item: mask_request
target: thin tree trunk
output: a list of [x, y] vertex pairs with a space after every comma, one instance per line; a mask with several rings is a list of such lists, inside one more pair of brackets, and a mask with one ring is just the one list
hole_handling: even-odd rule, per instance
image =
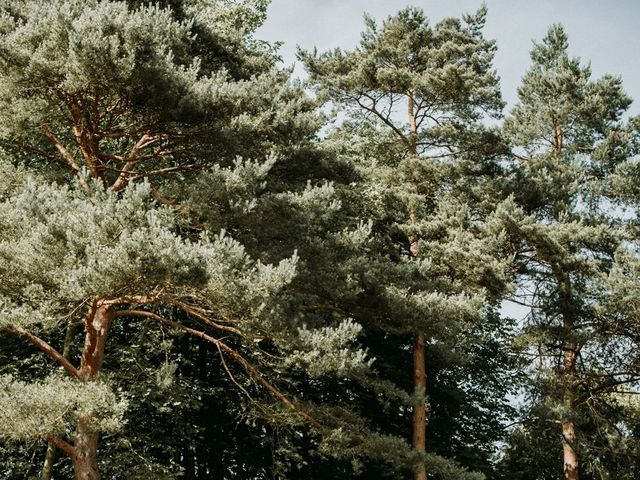
[[44, 462], [41, 475], [41, 480], [51, 480], [53, 471], [53, 468], [58, 456], [56, 448], [49, 444], [48, 444]]
[[[425, 343], [424, 333], [420, 331], [415, 331], [413, 347], [413, 379], [414, 393], [416, 400], [413, 406], [412, 431], [412, 445], [418, 452], [426, 453], [426, 407], [425, 403], [426, 393]], [[417, 156], [417, 124], [415, 114], [415, 106], [412, 89], [407, 94], [408, 101], [407, 110], [410, 133], [409, 144], [409, 155], [413, 161]], [[409, 239], [409, 253], [412, 260], [418, 257], [418, 243], [416, 237], [412, 236]], [[426, 480], [426, 469], [422, 461], [414, 470], [414, 480]], [[418, 180], [415, 173], [415, 166], [412, 165], [411, 183], [416, 193], [418, 192]], [[412, 208], [409, 213], [410, 221], [414, 226], [417, 222], [417, 214]]]
[[[415, 449], [422, 453], [426, 453], [426, 407], [425, 403], [426, 387], [425, 354], [425, 339], [424, 334], [419, 331], [414, 334], [413, 357], [413, 373], [414, 393], [416, 397], [416, 402], [413, 407], [413, 427], [412, 444]], [[426, 480], [426, 470], [424, 464], [421, 462], [414, 472], [414, 480]]]
[[[51, 480], [52, 478], [54, 465], [58, 458], [58, 451], [56, 447], [49, 443], [47, 449], [43, 466], [41, 477], [42, 480]], [[73, 337], [76, 330], [76, 325], [72, 319], [67, 326], [65, 336], [62, 354], [65, 359], [70, 359], [73, 342]]]
[[[563, 448], [563, 468], [564, 480], [579, 480], [579, 467], [578, 456], [575, 448], [576, 444], [576, 430], [574, 422], [566, 417], [562, 422]], [[564, 404], [566, 409], [570, 411], [574, 408], [572, 390], [570, 384], [574, 376], [577, 353], [577, 347], [573, 342], [568, 342], [565, 346], [565, 370], [564, 372], [566, 385], [564, 395]], [[573, 322], [565, 320], [565, 327], [569, 326], [573, 328]]]
[[574, 314], [572, 309], [571, 280], [566, 274], [561, 277], [558, 285], [563, 313], [563, 327], [565, 338], [563, 342], [564, 361], [563, 376], [564, 389], [563, 400], [565, 408], [568, 413], [562, 420], [563, 470], [563, 480], [579, 480], [579, 462], [576, 450], [576, 428], [570, 414], [575, 407], [574, 402], [574, 383], [579, 346], [571, 337], [574, 329]]
[[565, 480], [579, 480], [579, 467], [577, 454], [574, 448], [576, 436], [576, 432], [574, 422], [570, 421], [562, 421], [563, 447], [563, 461], [564, 463], [563, 472]]

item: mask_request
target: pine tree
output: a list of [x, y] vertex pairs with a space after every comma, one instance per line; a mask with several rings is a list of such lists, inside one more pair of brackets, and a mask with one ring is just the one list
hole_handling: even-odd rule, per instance
[[519, 221], [514, 211], [513, 233], [521, 242], [515, 266], [520, 278], [518, 302], [530, 308], [522, 341], [536, 361], [530, 373], [534, 386], [530, 406], [531, 426], [561, 425], [553, 434], [562, 445], [564, 479], [575, 480], [597, 470], [599, 460], [607, 457], [601, 441], [607, 434], [620, 439], [614, 423], [615, 399], [611, 396], [621, 385], [638, 380], [621, 352], [636, 333], [629, 331], [618, 337], [608, 299], [607, 275], [615, 272], [616, 252], [623, 248], [627, 238], [613, 207], [621, 202], [611, 188], [613, 174], [627, 161], [629, 137], [621, 118], [631, 102], [622, 89], [621, 80], [608, 75], [596, 80], [591, 79], [591, 69], [569, 55], [567, 35], [561, 26], [553, 25], [541, 43], [536, 43], [531, 53], [532, 66], [523, 78], [518, 103], [505, 123], [505, 132], [513, 146], [513, 192], [523, 211]]
[[[141, 321], [147, 332], [160, 325], [193, 336], [211, 345], [233, 382], [250, 397], [256, 388], [279, 402], [266, 411], [288, 423], [322, 427], [303, 405], [284, 393], [268, 370], [288, 374], [295, 370], [313, 376], [337, 374], [343, 377], [368, 370], [367, 353], [351, 346], [361, 327], [344, 317], [310, 316], [300, 309], [306, 302], [288, 291], [298, 275], [309, 277], [312, 270], [302, 265], [291, 241], [266, 247], [259, 242], [273, 228], [286, 229], [286, 216], [298, 211], [296, 243], [323, 227], [313, 223], [339, 209], [333, 187], [316, 174], [314, 184], [288, 180], [278, 162], [300, 168], [320, 123], [312, 102], [288, 78], [288, 72], [276, 68], [277, 55], [269, 45], [253, 40], [252, 33], [264, 18], [265, 2], [186, 1], [160, 6], [137, 2], [58, 0], [45, 3], [27, 0], [1, 2], [0, 47], [0, 132], [7, 159], [2, 158], [0, 188], [0, 328], [24, 339], [49, 356], [64, 372], [49, 368], [46, 377], [30, 382], [15, 375], [3, 377], [0, 435], [7, 441], [45, 440], [69, 456], [78, 479], [99, 479], [98, 439], [101, 433], [121, 430], [127, 406], [109, 375], [110, 336], [121, 322]], [[68, 323], [84, 325], [85, 339], [79, 364], [44, 339]], [[367, 229], [342, 226], [329, 234], [343, 256], [366, 240]], [[238, 370], [250, 379], [247, 386], [237, 380]], [[252, 256], [229, 232], [249, 244]], [[269, 193], [264, 185], [272, 171]]]
[[[502, 105], [497, 78], [491, 67], [495, 45], [482, 37], [486, 8], [460, 19], [448, 18], [432, 27], [420, 9], [407, 8], [378, 25], [368, 16], [360, 47], [352, 51], [337, 50], [323, 54], [299, 52], [321, 97], [331, 101], [350, 115], [340, 129], [347, 154], [358, 157], [363, 179], [361, 189], [366, 205], [362, 213], [375, 219], [373, 228], [379, 242], [375, 257], [367, 259], [366, 271], [362, 271], [363, 292], [359, 299], [361, 308], [348, 307], [356, 316], [384, 326], [386, 331], [411, 333], [413, 337], [413, 448], [424, 456], [414, 471], [416, 480], [426, 480], [428, 464], [430, 474], [460, 478], [466, 474], [435, 455], [426, 455], [427, 394], [426, 389], [425, 344], [450, 344], [457, 333], [464, 331], [490, 298], [501, 292], [507, 283], [498, 254], [502, 240], [500, 210], [487, 217], [497, 202], [490, 200], [479, 179], [472, 180], [468, 165], [476, 160], [486, 165], [502, 151], [495, 133], [482, 127], [480, 121], [486, 111], [498, 116]], [[476, 208], [469, 207], [464, 201], [476, 196]]]

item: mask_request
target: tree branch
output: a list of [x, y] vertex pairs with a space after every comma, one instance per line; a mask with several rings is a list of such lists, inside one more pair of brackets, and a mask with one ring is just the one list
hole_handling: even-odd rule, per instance
[[72, 171], [76, 174], [83, 189], [84, 189], [88, 194], [90, 190], [85, 178], [76, 162], [74, 158], [71, 154], [66, 148], [55, 136], [46, 126], [43, 130], [45, 135], [60, 154], [67, 164]]
[[137, 316], [151, 319], [163, 324], [185, 332], [198, 337], [214, 345], [225, 352], [238, 364], [244, 368], [246, 372], [265, 388], [272, 395], [282, 403], [316, 428], [321, 428], [321, 424], [309, 414], [298, 407], [290, 400], [276, 387], [264, 378], [260, 372], [235, 350], [230, 347], [223, 342], [204, 333], [186, 326], [174, 321], [163, 318], [158, 315], [151, 312], [136, 310], [124, 310], [116, 312], [116, 316], [120, 317], [125, 316]]
[[76, 452], [73, 446], [64, 440], [52, 435], [46, 437], [46, 441], [50, 444], [57, 448], [58, 448], [68, 455], [72, 459], [76, 456]]
[[206, 324], [214, 328], [238, 335], [242, 337], [246, 337], [246, 335], [240, 330], [236, 328], [229, 326], [219, 324], [211, 320], [205, 315], [194, 308], [180, 301], [176, 301], [175, 305], [186, 313], [196, 318]]
[[11, 326], [6, 328], [8, 332], [24, 338], [46, 354], [66, 370], [69, 374], [75, 378], [79, 378], [79, 371], [61, 354], [50, 345], [42, 339], [18, 326]]
[[356, 103], [362, 108], [367, 111], [377, 116], [385, 124], [393, 130], [404, 142], [408, 143], [406, 135], [395, 125], [391, 121], [391, 120], [376, 109], [376, 105], [377, 101], [370, 96], [365, 93], [360, 94], [372, 101], [372, 106], [370, 107], [365, 104], [358, 98], [355, 99]]
[[133, 181], [150, 176], [159, 175], [166, 173], [174, 172], [179, 171], [187, 171], [192, 170], [198, 166], [195, 164], [187, 164], [185, 165], [181, 165], [145, 172], [143, 172], [140, 174], [129, 178], [130, 181]]

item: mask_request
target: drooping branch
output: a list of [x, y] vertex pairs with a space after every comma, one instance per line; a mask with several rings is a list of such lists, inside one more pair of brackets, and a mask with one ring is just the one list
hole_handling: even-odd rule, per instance
[[283, 393], [276, 387], [263, 377], [263, 376], [254, 366], [235, 350], [220, 340], [210, 336], [205, 333], [186, 326], [179, 323], [162, 317], [151, 312], [136, 310], [122, 310], [115, 313], [116, 317], [136, 316], [151, 319], [160, 323], [185, 332], [200, 338], [205, 341], [214, 345], [222, 351], [223, 351], [246, 371], [249, 375], [266, 389], [275, 398], [310, 424], [319, 429], [322, 428], [320, 422], [298, 407]]
[[45, 341], [33, 334], [18, 326], [7, 327], [7, 332], [24, 338], [54, 360], [68, 372], [68, 373], [75, 378], [79, 378], [79, 372], [74, 365], [60, 353]]
[[214, 328], [231, 333], [235, 334], [242, 337], [246, 337], [245, 333], [238, 329], [230, 326], [220, 324], [208, 318], [204, 313], [193, 307], [189, 305], [182, 302], [176, 301], [175, 305], [186, 313], [196, 318], [206, 324]]

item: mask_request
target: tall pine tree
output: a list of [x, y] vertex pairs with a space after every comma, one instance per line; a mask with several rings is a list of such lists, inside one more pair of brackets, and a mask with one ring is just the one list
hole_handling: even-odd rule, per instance
[[[320, 227], [312, 223], [340, 208], [332, 187], [317, 174], [308, 185], [299, 174], [289, 190], [286, 176], [277, 174], [279, 161], [301, 165], [319, 124], [313, 102], [288, 81], [288, 72], [275, 68], [277, 56], [270, 46], [254, 39], [252, 33], [264, 18], [265, 2], [187, 1], [155, 5], [138, 2], [59, 0], [47, 2], [1, 2], [0, 75], [0, 134], [9, 160], [2, 163], [0, 246], [0, 327], [34, 345], [64, 370], [66, 377], [52, 367], [46, 377], [32, 382], [3, 376], [0, 434], [8, 441], [43, 440], [63, 451], [72, 461], [77, 479], [99, 479], [98, 436], [121, 428], [127, 404], [110, 386], [110, 333], [122, 333], [118, 323], [138, 321], [148, 329], [163, 326], [208, 342], [220, 357], [223, 369], [252, 402], [261, 391], [276, 400], [270, 417], [322, 427], [305, 407], [277, 387], [293, 369], [315, 375], [348, 375], [368, 369], [366, 353], [350, 346], [361, 327], [344, 317], [310, 317], [287, 287], [307, 268], [296, 269], [299, 259], [291, 242], [262, 245], [249, 231], [269, 231], [268, 225], [286, 225], [286, 216], [297, 212], [298, 241]], [[45, 341], [64, 325], [80, 322], [85, 329], [80, 359]], [[332, 234], [345, 251], [363, 241], [367, 233], [341, 227]], [[274, 169], [273, 188], [264, 202], [265, 177]], [[252, 245], [251, 255], [228, 232]], [[243, 213], [263, 225], [239, 222]], [[161, 345], [148, 343], [155, 354]], [[246, 375], [242, 384], [237, 378], [238, 371]], [[262, 215], [248, 215], [258, 208]]]
[[[322, 98], [330, 100], [349, 115], [341, 129], [347, 153], [360, 157], [359, 165], [363, 173], [362, 190], [366, 205], [362, 214], [375, 219], [373, 228], [380, 243], [362, 275], [363, 291], [357, 316], [379, 324], [387, 331], [411, 333], [413, 363], [412, 444], [417, 453], [426, 454], [427, 403], [425, 345], [446, 350], [456, 335], [468, 329], [487, 301], [502, 291], [506, 283], [498, 253], [502, 239], [500, 210], [486, 217], [496, 202], [482, 193], [481, 182], [467, 178], [472, 159], [487, 163], [500, 152], [500, 143], [493, 132], [484, 128], [480, 122], [486, 112], [498, 116], [502, 105], [497, 77], [491, 66], [495, 45], [482, 37], [486, 8], [460, 19], [448, 18], [431, 27], [422, 10], [408, 7], [378, 25], [369, 17], [358, 49], [351, 51], [338, 50], [322, 54], [303, 52], [299, 54]], [[415, 480], [426, 480], [427, 473], [458, 478], [465, 475], [430, 451], [414, 469]], [[478, 209], [465, 203], [475, 195]]]
[[622, 117], [631, 102], [622, 89], [620, 79], [607, 75], [594, 81], [589, 67], [569, 56], [567, 35], [561, 26], [553, 25], [540, 43], [536, 43], [531, 53], [532, 66], [523, 78], [518, 103], [505, 123], [505, 132], [513, 146], [513, 192], [523, 211], [519, 221], [514, 218], [513, 233], [521, 241], [516, 259], [520, 295], [514, 300], [530, 308], [521, 340], [535, 360], [530, 373], [533, 388], [530, 404], [529, 428], [537, 428], [548, 433], [557, 447], [558, 468], [562, 463], [565, 480], [578, 480], [581, 470], [583, 478], [598, 478], [597, 473], [611, 451], [611, 438], [621, 438], [614, 423], [619, 420], [614, 392], [627, 383], [637, 381], [637, 374], [630, 370], [625, 345], [637, 334], [629, 330], [630, 337], [614, 334], [616, 321], [608, 299], [611, 293], [607, 278], [618, 253], [629, 239], [615, 210], [622, 206], [611, 190], [613, 175], [629, 159], [629, 138]]

